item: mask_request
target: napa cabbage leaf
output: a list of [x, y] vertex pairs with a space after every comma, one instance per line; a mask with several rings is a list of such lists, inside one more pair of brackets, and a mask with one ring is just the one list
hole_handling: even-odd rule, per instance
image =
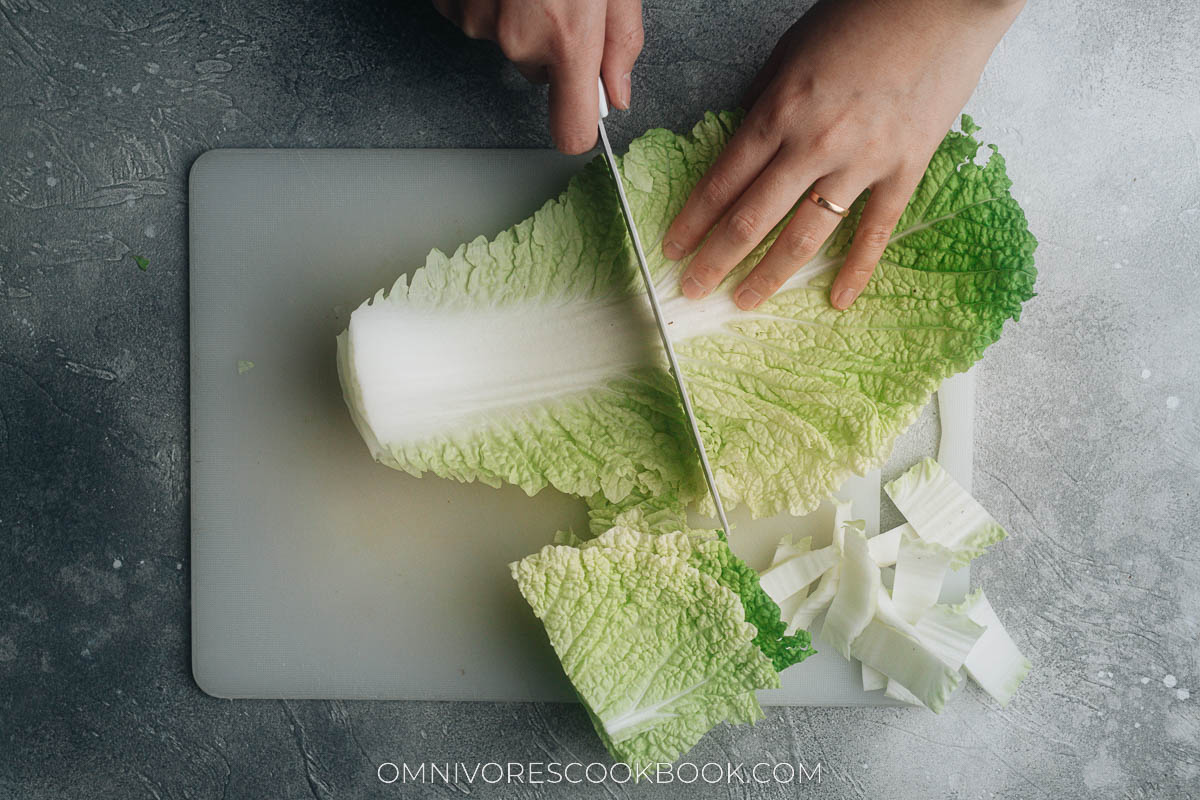
[[[762, 257], [779, 228], [751, 253], [717, 291], [702, 301], [685, 300], [677, 287], [683, 263], [666, 261], [659, 245], [669, 224], [739, 124], [738, 114], [708, 114], [688, 135], [655, 129], [634, 140], [619, 163], [725, 505], [747, 504], [755, 516], [811, 511], [849, 476], [879, 466], [943, 378], [971, 367], [1033, 294], [1035, 244], [998, 152], [980, 160], [974, 125], [964, 116], [962, 130], [948, 134], [932, 158], [869, 285], [850, 310], [837, 311], [828, 302], [828, 289], [850, 246], [865, 198], [860, 198], [817, 256], [754, 312], [741, 312], [732, 301], [732, 288]], [[619, 504], [631, 495], [694, 502], [706, 494], [645, 296], [611, 181], [603, 162], [595, 160], [531, 217], [489, 239], [480, 236], [449, 254], [434, 250], [420, 268], [358, 307], [338, 342], [338, 369], [352, 417], [375, 458], [396, 469], [494, 485], [513, 483], [531, 494], [545, 487]]]

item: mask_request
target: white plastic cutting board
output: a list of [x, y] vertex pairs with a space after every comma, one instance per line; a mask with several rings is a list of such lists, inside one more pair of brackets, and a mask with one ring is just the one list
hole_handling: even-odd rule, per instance
[[[582, 502], [548, 490], [531, 499], [518, 490], [410, 477], [372, 462], [343, 405], [335, 370], [335, 337], [359, 302], [422, 263], [430, 247], [448, 249], [480, 233], [490, 235], [525, 217], [560, 190], [585, 160], [532, 150], [225, 150], [206, 153], [194, 163], [190, 176], [192, 611], [193, 672], [202, 689], [220, 697], [569, 700], [572, 696], [546, 638], [510, 579], [507, 564], [543, 546], [556, 529], [586, 528]], [[764, 704], [885, 704], [882, 692], [863, 693], [858, 669], [824, 653], [783, 674], [783, 690], [761, 693]], [[828, 540], [832, 510], [824, 507], [809, 517], [753, 521], [735, 512], [735, 550], [760, 569], [780, 536], [794, 530]], [[943, 425], [943, 462], [966, 483], [970, 477], [971, 414]], [[843, 490], [874, 533], [879, 521], [879, 475], [851, 480]], [[955, 576], [946, 596], [962, 596], [966, 573]]]

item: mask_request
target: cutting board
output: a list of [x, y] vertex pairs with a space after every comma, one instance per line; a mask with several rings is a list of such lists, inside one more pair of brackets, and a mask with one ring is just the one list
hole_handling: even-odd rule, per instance
[[[335, 367], [335, 337], [359, 302], [421, 263], [431, 246], [446, 250], [481, 233], [491, 235], [527, 216], [561, 189], [586, 160], [533, 150], [217, 150], [197, 158], [190, 175], [192, 656], [194, 678], [206, 693], [228, 698], [351, 698], [557, 701], [573, 698], [544, 633], [515, 588], [506, 565], [542, 547], [556, 529], [587, 529], [582, 501], [546, 489], [531, 499], [520, 490], [412, 477], [374, 463], [352, 424], [341, 398]], [[880, 692], [863, 693], [858, 669], [827, 652], [783, 674], [783, 690], [761, 693], [764, 704], [888, 704]], [[758, 520], [734, 512], [734, 550], [761, 569], [782, 534], [797, 532], [828, 541], [833, 510], [827, 505], [807, 517]], [[970, 481], [971, 405], [957, 402], [953, 419], [941, 420], [943, 461], [964, 482]], [[848, 481], [841, 493], [877, 533], [881, 503], [878, 472]], [[924, 417], [925, 436], [900, 441], [910, 460], [928, 453], [933, 413]], [[959, 573], [947, 588], [948, 599], [964, 594], [967, 575]], [[952, 391], [971, 391], [967, 375], [948, 384]]]

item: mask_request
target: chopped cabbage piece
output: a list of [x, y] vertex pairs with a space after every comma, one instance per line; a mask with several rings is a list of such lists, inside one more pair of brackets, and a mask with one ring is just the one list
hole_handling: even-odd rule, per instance
[[922, 540], [943, 545], [954, 552], [950, 567], [959, 568], [984, 552], [987, 547], [1005, 538], [1006, 532], [978, 502], [969, 494], [933, 459], [927, 457], [885, 486], [885, 491]]
[[828, 608], [838, 590], [840, 579], [841, 567], [840, 563], [824, 574], [813, 591], [796, 610], [792, 616], [786, 630], [789, 635], [801, 630], [807, 630], [815, 618]]
[[[776, 549], [771, 566], [776, 566], [788, 558], [805, 554], [811, 550], [812, 536], [804, 537], [796, 541], [790, 533], [782, 539]], [[780, 616], [782, 620], [790, 620], [802, 603], [808, 597], [809, 588], [805, 587], [781, 601], [777, 601], [780, 609]]]
[[1031, 664], [1021, 653], [1005, 629], [989, 602], [981, 587], [968, 596], [957, 608], [962, 609], [971, 620], [985, 627], [984, 632], [965, 660], [965, 665], [968, 675], [1002, 706], [1006, 706], [1031, 669]]
[[844, 547], [839, 585], [828, 610], [820, 636], [845, 658], [849, 658], [852, 644], [875, 615], [878, 593], [881, 586], [880, 570], [870, 555], [866, 539], [860, 531], [848, 525], [842, 528], [844, 535]]
[[961, 681], [959, 672], [951, 668], [917, 639], [886, 624], [876, 617], [872, 619], [852, 644], [851, 655], [879, 671], [909, 690], [915, 698], [935, 712], [940, 712], [948, 698]]
[[836, 545], [832, 545], [792, 557], [762, 573], [759, 578], [763, 589], [777, 603], [781, 603], [806, 588], [839, 562], [841, 553]]
[[[919, 642], [948, 666], [955, 670], [961, 669], [969, 653], [979, 640], [984, 631], [983, 627], [969, 619], [964, 609], [958, 606], [936, 605], [926, 611], [910, 630]], [[912, 703], [921, 702], [913, 694], [893, 680], [888, 680], [886, 696]]]
[[985, 632], [984, 627], [973, 620], [960, 607], [942, 604], [934, 606], [921, 617], [914, 626], [923, 644], [933, 652], [949, 666], [955, 669], [962, 668], [970, 653]]
[[953, 553], [942, 545], [913, 538], [906, 538], [899, 545], [892, 591], [892, 599], [900, 615], [906, 620], [914, 623], [937, 602]]
[[907, 535], [915, 538], [916, 533], [909, 524], [905, 523], [886, 532], [879, 534], [868, 539], [868, 545], [872, 557], [880, 567], [884, 567], [896, 564], [900, 542]]
[[869, 691], [885, 689], [888, 683], [888, 677], [867, 664], [862, 663], [862, 680], [864, 690]]

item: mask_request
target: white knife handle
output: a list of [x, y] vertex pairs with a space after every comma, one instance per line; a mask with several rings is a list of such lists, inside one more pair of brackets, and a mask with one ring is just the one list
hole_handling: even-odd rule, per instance
[[609, 113], [609, 107], [606, 98], [606, 88], [603, 82], [602, 78], [598, 77], [599, 99], [599, 115], [602, 120], [607, 117]]

